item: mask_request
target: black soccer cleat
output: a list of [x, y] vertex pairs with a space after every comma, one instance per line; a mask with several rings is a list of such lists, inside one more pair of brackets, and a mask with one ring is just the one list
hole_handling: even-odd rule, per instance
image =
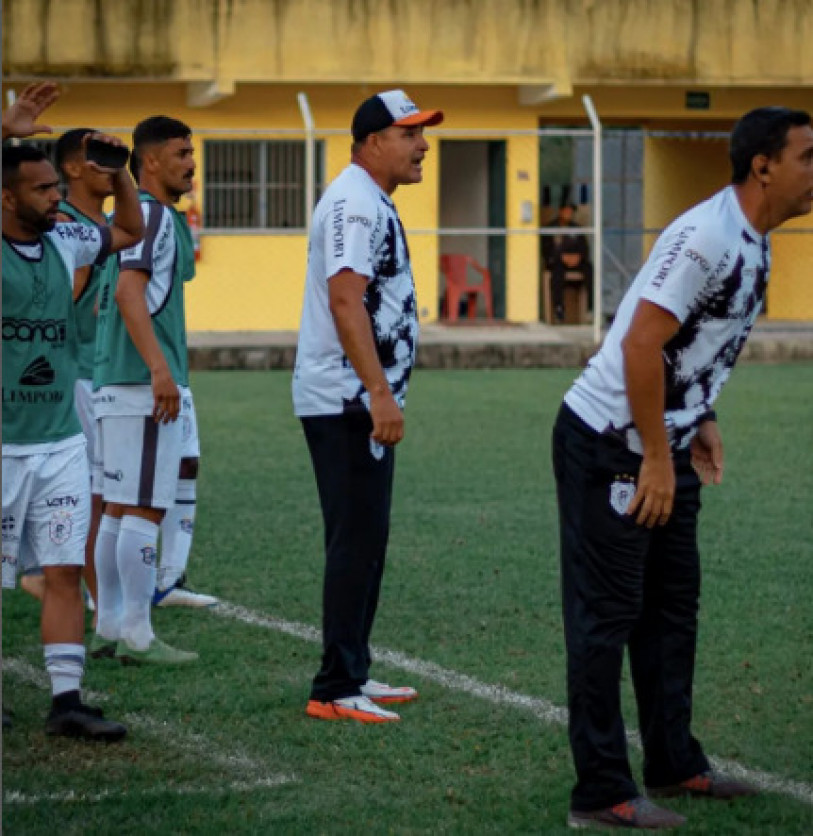
[[125, 737], [127, 730], [123, 724], [112, 720], [105, 719], [101, 710], [97, 708], [81, 704], [79, 706], [60, 710], [53, 707], [46, 721], [46, 734], [50, 736], [61, 736], [79, 738], [97, 742], [116, 742]]

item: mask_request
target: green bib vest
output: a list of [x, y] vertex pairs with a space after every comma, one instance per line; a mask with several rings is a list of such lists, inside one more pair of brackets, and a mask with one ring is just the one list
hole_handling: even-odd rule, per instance
[[2, 245], [2, 402], [3, 443], [34, 444], [59, 441], [81, 433], [82, 429], [74, 409], [74, 388], [77, 377], [77, 342], [72, 293], [72, 278], [56, 248], [47, 236], [42, 236], [42, 259], [32, 262], [22, 256], [4, 239]]
[[[74, 307], [77, 331], [78, 347], [77, 361], [79, 378], [90, 379], [93, 375], [97, 326], [96, 305], [100, 287], [103, 281], [110, 278], [117, 270], [117, 258], [111, 255], [102, 266], [91, 265], [88, 280], [79, 298], [75, 300]], [[95, 227], [99, 225], [73, 205], [65, 201], [60, 201], [59, 211], [76, 221], [87, 226]]]
[[[176, 385], [188, 386], [188, 361], [184, 301], [184, 283], [192, 278], [195, 272], [193, 240], [184, 217], [170, 206], [175, 243], [175, 257], [170, 290], [161, 307], [151, 315], [154, 332]], [[93, 389], [111, 385], [151, 385], [150, 371], [132, 341], [114, 299], [119, 274], [115, 270], [113, 275], [103, 280], [99, 292], [96, 350], [93, 373]], [[158, 203], [150, 194], [140, 192], [140, 201]]]

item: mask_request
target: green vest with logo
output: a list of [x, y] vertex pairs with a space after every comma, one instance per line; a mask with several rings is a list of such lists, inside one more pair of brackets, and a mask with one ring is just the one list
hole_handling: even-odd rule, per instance
[[22, 257], [4, 238], [2, 246], [2, 402], [3, 442], [13, 444], [34, 444], [59, 441], [83, 432], [74, 408], [74, 388], [77, 377], [77, 342], [72, 293], [72, 279], [57, 249], [47, 236], [41, 236], [42, 258], [35, 262]]
[[[77, 361], [79, 378], [86, 379], [92, 378], [95, 353], [97, 324], [96, 305], [100, 287], [103, 281], [108, 281], [117, 270], [117, 259], [115, 255], [110, 255], [103, 265], [91, 265], [88, 280], [79, 297], [75, 301], [74, 307], [77, 331], [78, 347]], [[87, 226], [97, 227], [98, 224], [73, 205], [65, 201], [60, 201], [59, 211], [76, 221]]]
[[[188, 362], [184, 300], [184, 283], [194, 277], [195, 269], [193, 239], [184, 217], [171, 207], [167, 207], [171, 214], [175, 243], [175, 256], [170, 290], [161, 308], [151, 315], [154, 332], [176, 384], [188, 386]], [[93, 389], [111, 385], [151, 385], [150, 371], [131, 339], [114, 298], [119, 274], [115, 272], [102, 283], [99, 294], [96, 349], [93, 373]], [[141, 192], [140, 201], [158, 203], [152, 195]]]

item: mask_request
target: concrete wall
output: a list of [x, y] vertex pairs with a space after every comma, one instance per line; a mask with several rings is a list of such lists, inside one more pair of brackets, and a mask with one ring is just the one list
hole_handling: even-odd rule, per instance
[[556, 89], [616, 81], [665, 81], [725, 85], [809, 85], [813, 74], [813, 5], [807, 0], [483, 0], [193, 0], [7, 0], [3, 5], [3, 68], [5, 74], [54, 73], [67, 76], [156, 77], [211, 84], [215, 94], [243, 81], [314, 82], [436, 83], [552, 85]]

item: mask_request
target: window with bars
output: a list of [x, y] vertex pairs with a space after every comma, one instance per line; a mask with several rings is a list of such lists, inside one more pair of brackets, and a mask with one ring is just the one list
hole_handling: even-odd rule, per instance
[[[204, 227], [208, 229], [263, 229], [267, 230], [304, 229], [306, 225], [306, 143], [302, 140], [205, 140], [203, 146], [205, 184], [204, 189]], [[315, 193], [312, 203], [317, 200], [323, 188], [324, 143], [317, 141], [315, 157]]]

